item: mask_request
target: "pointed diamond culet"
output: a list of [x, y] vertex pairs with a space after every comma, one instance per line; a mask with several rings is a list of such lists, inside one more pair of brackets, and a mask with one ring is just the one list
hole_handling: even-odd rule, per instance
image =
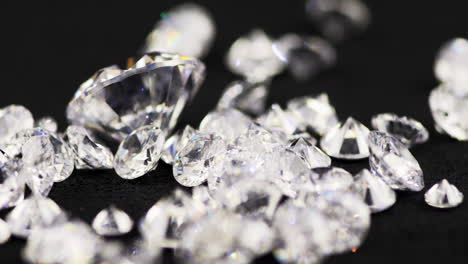
[[425, 194], [425, 199], [426, 203], [433, 207], [440, 208], [451, 208], [456, 207], [462, 203], [464, 199], [464, 195], [453, 185], [449, 183], [445, 178], [443, 180], [431, 187]]
[[370, 165], [372, 172], [382, 178], [392, 189], [414, 191], [421, 191], [424, 187], [423, 172], [418, 162], [406, 147], [397, 139], [384, 132], [372, 131], [369, 136], [369, 146], [371, 155], [369, 159]]
[[133, 220], [123, 211], [113, 206], [110, 207], [99, 212], [94, 219], [92, 223], [92, 226], [96, 233], [102, 236], [116, 236], [125, 234], [131, 231], [133, 224]]
[[330, 129], [322, 138], [320, 144], [323, 151], [333, 157], [340, 159], [346, 159], [351, 160], [367, 158], [369, 155], [369, 151], [367, 141], [369, 133], [369, 129], [362, 124], [351, 117], [349, 117], [345, 122]]
[[313, 145], [308, 141], [303, 138], [299, 138], [290, 144], [289, 149], [300, 156], [307, 164], [309, 168], [328, 167], [331, 165], [331, 158], [324, 153], [318, 148]]
[[204, 65], [196, 59], [172, 54], [155, 52], [144, 56], [131, 67], [108, 79], [102, 80], [98, 78], [101, 74], [93, 78], [90, 83], [86, 83], [85, 88], [80, 88], [68, 106], [67, 111], [67, 118], [72, 124], [84, 126], [99, 131], [112, 138], [120, 141], [134, 130], [145, 125], [152, 125], [160, 127], [162, 131], [167, 131], [173, 128], [187, 101], [195, 95], [204, 78]]
[[373, 175], [368, 169], [364, 169], [355, 176], [355, 180], [353, 188], [353, 191], [359, 195], [374, 213], [383, 211], [391, 207], [396, 201], [396, 195], [395, 191], [390, 188], [380, 177]]
[[372, 127], [377, 130], [387, 133], [397, 138], [404, 144], [409, 147], [416, 144], [421, 144], [425, 142], [429, 139], [429, 134], [426, 128], [418, 121], [408, 117], [404, 116], [397, 116], [396, 114], [388, 113], [384, 113], [376, 115], [372, 119]]

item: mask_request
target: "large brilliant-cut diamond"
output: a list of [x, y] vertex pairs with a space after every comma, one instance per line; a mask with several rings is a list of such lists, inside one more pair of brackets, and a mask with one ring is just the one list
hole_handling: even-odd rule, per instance
[[114, 77], [103, 81], [96, 79], [85, 89], [80, 89], [67, 107], [67, 118], [72, 124], [80, 125], [100, 131], [117, 140], [121, 140], [135, 129], [148, 124], [158, 126], [164, 131], [172, 129], [176, 122], [187, 101], [195, 95], [204, 78], [204, 65], [198, 60], [179, 55], [155, 52], [144, 56], [133, 66]]

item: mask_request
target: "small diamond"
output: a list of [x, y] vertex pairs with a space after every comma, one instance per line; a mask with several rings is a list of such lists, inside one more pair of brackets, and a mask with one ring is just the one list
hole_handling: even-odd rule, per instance
[[421, 144], [425, 142], [429, 139], [429, 134], [426, 128], [418, 121], [408, 117], [404, 116], [400, 117], [394, 114], [390, 113], [383, 113], [373, 117], [371, 122], [373, 128], [380, 131], [385, 132], [397, 138], [404, 144], [409, 147], [416, 144]]
[[165, 133], [160, 129], [150, 125], [138, 128], [134, 131], [126, 138], [121, 142], [115, 155], [114, 164], [114, 169], [119, 176], [125, 179], [134, 179], [142, 176], [156, 168], [157, 165], [160, 158], [164, 143]]
[[433, 117], [438, 128], [457, 140], [464, 141], [468, 140], [468, 120], [466, 117], [466, 113], [468, 113], [468, 97], [458, 97], [451, 92], [446, 84], [443, 84], [432, 91], [429, 98], [429, 103]]
[[292, 113], [288, 111], [284, 111], [278, 104], [273, 104], [267, 113], [258, 118], [258, 122], [263, 126], [268, 129], [272, 131], [283, 133], [287, 135], [292, 135], [299, 130], [299, 125], [295, 117]]
[[0, 245], [6, 243], [10, 238], [11, 234], [10, 229], [7, 223], [1, 219], [0, 220]]
[[405, 146], [397, 139], [383, 132], [374, 131], [369, 134], [369, 144], [371, 155], [369, 159], [372, 172], [380, 177], [393, 189], [399, 190], [420, 191], [423, 189], [424, 185], [423, 173], [417, 161]]
[[318, 168], [312, 169], [311, 179], [314, 184], [315, 182], [315, 190], [319, 193], [333, 192], [342, 191], [348, 191], [352, 186], [354, 182], [353, 176], [350, 173], [343, 169], [335, 167], [329, 167], [327, 168]]
[[309, 168], [328, 167], [331, 165], [331, 159], [324, 153], [318, 148], [313, 145], [308, 141], [302, 138], [300, 138], [293, 142], [288, 148], [298, 155], [307, 163]]
[[111, 169], [113, 166], [113, 161], [114, 157], [110, 149], [97, 140], [86, 128], [78, 126], [72, 125], [67, 127], [66, 134], [66, 139], [69, 144], [77, 157], [80, 160], [84, 163], [86, 168], [99, 169]]
[[369, 129], [351, 117], [349, 117], [346, 122], [336, 126], [328, 131], [321, 140], [320, 144], [322, 149], [330, 156], [341, 159], [348, 159], [352, 160], [365, 158], [369, 156], [369, 150], [367, 140], [369, 133]]
[[8, 141], [20, 131], [33, 128], [34, 124], [34, 120], [32, 115], [30, 111], [24, 107], [19, 105], [11, 105], [4, 108], [0, 109], [0, 144], [8, 143]]
[[49, 116], [45, 116], [47, 117], [43, 117], [36, 121], [34, 126], [37, 127], [39, 127], [43, 129], [51, 132], [56, 133], [58, 129], [58, 125], [55, 119]]
[[303, 126], [308, 127], [313, 130], [319, 135], [323, 135], [326, 131], [335, 126], [339, 123], [334, 107], [330, 103], [327, 94], [321, 94], [316, 97], [301, 97], [293, 99], [288, 102], [288, 110], [295, 114], [298, 119]]
[[442, 82], [448, 84], [447, 86], [451, 91], [451, 92], [460, 97], [468, 94], [468, 80], [466, 73], [468, 70], [468, 40], [461, 38], [455, 38], [444, 44], [439, 51], [435, 62], [434, 69], [436, 77]]
[[210, 113], [204, 117], [200, 124], [199, 129], [201, 133], [211, 134], [215, 134], [223, 138], [228, 142], [234, 141], [237, 137], [246, 132], [249, 126], [252, 121], [249, 117], [237, 110], [231, 108], [229, 109], [221, 109]]
[[162, 153], [161, 158], [165, 163], [173, 165], [174, 161], [176, 155], [187, 143], [197, 132], [197, 130], [196, 130], [189, 125], [187, 125], [184, 129], [183, 131], [180, 131], [174, 134], [166, 140], [164, 144], [164, 148]]
[[219, 165], [222, 155], [226, 149], [226, 144], [220, 137], [212, 135], [206, 135], [200, 134], [190, 139], [186, 146], [177, 154], [173, 168], [174, 179], [182, 185], [190, 187], [197, 186], [206, 181], [210, 170], [216, 169], [215, 167]]
[[257, 115], [262, 114], [265, 110], [266, 101], [269, 90], [268, 84], [267, 82], [253, 83], [246, 81], [238, 81], [231, 83], [227, 86], [218, 102], [217, 108], [220, 109], [231, 108], [235, 108], [239, 110], [248, 114]]
[[275, 54], [272, 47], [273, 44], [271, 40], [264, 31], [257, 29], [247, 35], [240, 38], [233, 43], [228, 52], [226, 59], [227, 65], [232, 72], [245, 76], [249, 81], [256, 82], [261, 82], [266, 80], [281, 72], [284, 67], [284, 65]]
[[317, 139], [313, 137], [313, 136], [306, 132], [305, 132], [298, 131], [293, 134], [289, 136], [288, 137], [288, 143], [291, 144], [295, 142], [297, 140], [302, 138], [303, 139], [314, 146], [317, 145]]
[[451, 208], [456, 207], [462, 203], [464, 199], [464, 195], [453, 185], [449, 183], [445, 178], [443, 180], [431, 187], [425, 194], [425, 199], [426, 203], [433, 207], [442, 208]]
[[353, 191], [359, 195], [364, 200], [371, 210], [374, 213], [383, 211], [389, 208], [395, 204], [396, 200], [396, 193], [379, 177], [372, 174], [366, 169], [364, 169], [355, 176], [355, 182], [353, 187]]
[[102, 236], [116, 236], [125, 234], [131, 231], [133, 224], [133, 220], [123, 211], [112, 206], [110, 208], [104, 209], [97, 214], [92, 223], [92, 226], [96, 233]]
[[24, 238], [28, 236], [33, 229], [51, 226], [56, 224], [65, 222], [67, 220], [67, 216], [53, 200], [46, 198], [32, 197], [25, 200], [19, 204], [7, 215], [6, 220], [10, 228], [12, 233], [16, 236]]
[[316, 76], [320, 72], [334, 65], [336, 61], [336, 51], [332, 45], [325, 40], [318, 37], [312, 37], [308, 36], [304, 37], [291, 33], [290, 33], [283, 36], [279, 39], [275, 41], [273, 48], [275, 52], [283, 62], [287, 63], [289, 71], [291, 72], [296, 79], [304, 81]]
[[24, 198], [24, 184], [21, 180], [19, 174], [21, 170], [20, 164], [18, 160], [13, 159], [6, 162], [0, 168], [0, 209], [9, 208], [14, 206], [22, 202]]

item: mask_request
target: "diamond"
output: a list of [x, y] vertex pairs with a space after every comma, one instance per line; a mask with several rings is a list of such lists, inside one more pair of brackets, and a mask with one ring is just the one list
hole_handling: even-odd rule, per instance
[[243, 249], [245, 248], [257, 255], [263, 255], [268, 253], [273, 247], [276, 237], [276, 235], [272, 227], [269, 226], [266, 222], [259, 220], [255, 220], [247, 218], [244, 221], [244, 226], [240, 233], [239, 238], [239, 243]]
[[240, 136], [235, 140], [234, 145], [238, 148], [248, 153], [256, 155], [260, 155], [264, 153], [270, 152], [275, 148], [283, 146], [283, 142], [281, 138], [279, 138], [277, 134], [274, 134], [263, 127], [255, 123], [251, 123], [246, 133]]
[[313, 136], [306, 132], [300, 131], [298, 131], [293, 134], [289, 136], [288, 137], [288, 143], [291, 144], [295, 142], [295, 141], [299, 139], [303, 139], [314, 146], [317, 145], [317, 139], [313, 137]]
[[43, 129], [51, 132], [56, 133], [58, 129], [58, 125], [56, 120], [53, 118], [49, 116], [45, 116], [47, 117], [43, 117], [36, 121], [34, 126], [37, 127], [39, 127]]
[[303, 81], [307, 80], [315, 76], [322, 71], [334, 65], [337, 57], [336, 51], [332, 45], [322, 38], [307, 36], [300, 36], [293, 33], [289, 33], [276, 40], [273, 46], [275, 52], [283, 62], [287, 63], [289, 71], [291, 72], [296, 79]]
[[133, 220], [123, 211], [113, 206], [104, 209], [97, 214], [92, 223], [92, 226], [96, 233], [102, 236], [116, 236], [125, 234], [131, 231], [133, 224]]
[[158, 164], [164, 144], [165, 134], [162, 130], [149, 124], [148, 126], [144, 126], [137, 129], [130, 134], [120, 144], [114, 158], [114, 169], [119, 176], [125, 179], [134, 179], [142, 176], [154, 169], [155, 169]]
[[444, 44], [439, 51], [435, 62], [434, 69], [436, 77], [442, 82], [448, 84], [447, 87], [457, 96], [464, 96], [468, 94], [468, 79], [465, 74], [468, 70], [468, 40], [461, 38], [455, 38]]
[[246, 81], [236, 81], [231, 83], [227, 86], [218, 102], [217, 108], [220, 109], [231, 108], [235, 108], [239, 110], [248, 114], [254, 115], [258, 115], [262, 114], [265, 110], [266, 101], [269, 90], [269, 82], [264, 82], [254, 83]]
[[383, 211], [389, 208], [395, 204], [396, 200], [396, 194], [380, 177], [373, 175], [368, 169], [364, 169], [355, 176], [355, 182], [353, 187], [353, 191], [359, 195], [364, 200], [371, 210], [374, 213]]
[[291, 150], [302, 158], [307, 164], [309, 168], [328, 167], [331, 165], [331, 158], [329, 157], [318, 148], [313, 145], [308, 141], [303, 138], [298, 138], [296, 141], [292, 142], [289, 148]]
[[142, 67], [131, 67], [115, 77], [105, 81], [96, 81], [83, 92], [79, 90], [67, 107], [67, 117], [70, 123], [83, 126], [97, 130], [119, 141], [123, 139], [135, 129], [145, 125], [152, 125], [160, 127], [164, 131], [169, 132], [175, 125], [177, 120], [187, 101], [195, 95], [204, 78], [204, 65], [198, 60], [179, 55], [155, 52], [144, 56], [142, 60], [149, 57], [149, 62]]
[[232, 72], [245, 76], [250, 82], [261, 82], [269, 79], [282, 71], [284, 67], [284, 65], [275, 54], [272, 47], [273, 43], [269, 36], [263, 31], [263, 30], [257, 29], [251, 32], [247, 35], [240, 38], [233, 43], [228, 52], [226, 59], [226, 64]]
[[458, 97], [451, 92], [448, 87], [449, 85], [442, 84], [442, 85], [432, 91], [429, 98], [429, 105], [431, 109], [432, 115], [438, 128], [457, 140], [464, 141], [468, 140], [468, 120], [465, 115], [468, 111], [468, 97]]
[[176, 155], [187, 143], [197, 132], [197, 130], [196, 130], [189, 125], [187, 125], [184, 129], [184, 130], [174, 134], [166, 140], [164, 144], [164, 148], [162, 153], [161, 158], [165, 163], [169, 164], [173, 164]]
[[329, 130], [322, 138], [320, 144], [321, 148], [329, 155], [336, 158], [353, 160], [356, 159], [362, 159], [369, 156], [369, 150], [367, 140], [369, 133], [369, 129], [362, 124], [351, 117], [349, 117], [345, 122]]
[[55, 225], [67, 221], [67, 216], [53, 200], [46, 198], [33, 197], [26, 199], [19, 204], [7, 215], [6, 220], [13, 235], [24, 238], [28, 237], [32, 230], [36, 228], [41, 228]]
[[299, 121], [302, 126], [308, 127], [313, 130], [319, 135], [323, 135], [326, 131], [335, 126], [339, 123], [334, 107], [330, 103], [327, 94], [321, 94], [315, 97], [301, 97], [292, 99], [288, 103], [288, 110], [295, 114]]
[[21, 180], [19, 175], [21, 168], [18, 160], [9, 160], [0, 167], [0, 209], [9, 208], [14, 206], [22, 202], [24, 198], [24, 184]]
[[43, 173], [43, 171], [34, 167], [21, 165], [21, 160], [18, 165], [21, 166], [21, 170], [19, 176], [26, 184], [31, 190], [34, 195], [39, 195], [45, 197], [47, 197], [51, 190], [53, 186], [54, 182], [54, 178], [47, 175]]
[[11, 105], [4, 108], [0, 109], [0, 144], [5, 144], [14, 136], [19, 132], [23, 130], [33, 128], [34, 124], [34, 120], [32, 115], [30, 111], [23, 106], [17, 105]]
[[277, 132], [283, 133], [287, 135], [292, 135], [299, 130], [299, 125], [295, 117], [292, 113], [288, 111], [284, 111], [278, 104], [273, 104], [267, 113], [258, 118], [258, 123], [259, 123], [266, 128], [272, 131]]
[[329, 167], [327, 168], [318, 168], [312, 169], [311, 179], [314, 184], [315, 182], [315, 190], [319, 193], [333, 192], [342, 191], [348, 191], [352, 186], [354, 182], [353, 176], [350, 173], [343, 169], [335, 167]]
[[242, 134], [246, 132], [249, 126], [252, 121], [249, 117], [237, 110], [231, 108], [227, 109], [222, 109], [212, 112], [206, 115], [201, 122], [199, 128], [200, 132], [208, 134], [215, 134], [221, 137], [228, 142], [232, 141]]
[[423, 173], [417, 161], [405, 146], [397, 139], [383, 132], [374, 131], [369, 134], [369, 144], [371, 155], [369, 159], [372, 172], [380, 177], [393, 189], [399, 190], [420, 191], [423, 189], [424, 185]]
[[371, 122], [373, 128], [380, 131], [385, 132], [397, 138], [404, 144], [409, 147], [416, 144], [421, 144], [425, 142], [429, 139], [429, 134], [426, 128], [418, 121], [408, 117], [404, 116], [400, 117], [394, 114], [390, 113], [383, 113], [373, 117]]
[[200, 58], [204, 56], [208, 51], [215, 36], [216, 32], [215, 24], [211, 15], [202, 6], [191, 3], [181, 5], [166, 12], [161, 14], [161, 20], [155, 26], [151, 33], [147, 36], [146, 43], [144, 48], [145, 52], [161, 51], [180, 54]]
[[464, 199], [464, 195], [453, 185], [449, 183], [445, 178], [443, 180], [431, 187], [425, 194], [425, 199], [426, 203], [433, 207], [442, 208], [451, 208], [456, 207], [462, 203]]
[[0, 220], [0, 245], [5, 243], [10, 239], [11, 233], [9, 227], [7, 223], [1, 219]]
[[200, 134], [192, 137], [183, 149], [177, 154], [173, 168], [174, 177], [178, 183], [184, 186], [192, 187], [197, 186], [206, 181], [210, 170], [214, 170], [216, 166], [220, 163], [221, 157], [226, 149], [226, 144], [219, 136]]
[[99, 142], [86, 128], [80, 126], [72, 125], [67, 128], [65, 134], [66, 140], [69, 144], [77, 157], [77, 159], [81, 160], [84, 164], [84, 168], [103, 169], [111, 169], [113, 166], [113, 161], [114, 157], [110, 149], [106, 147], [103, 143]]

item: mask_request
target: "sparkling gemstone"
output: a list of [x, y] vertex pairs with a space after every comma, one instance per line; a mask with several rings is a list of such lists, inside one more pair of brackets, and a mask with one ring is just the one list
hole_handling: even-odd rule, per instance
[[327, 255], [332, 251], [333, 235], [332, 230], [330, 229], [326, 218], [314, 207], [298, 207], [292, 201], [288, 201], [282, 204], [275, 215], [274, 226], [278, 233], [282, 246], [274, 252], [275, 257], [282, 263], [320, 263], [323, 257]]
[[184, 129], [184, 130], [174, 134], [165, 141], [164, 148], [162, 153], [161, 158], [165, 163], [169, 164], [173, 164], [176, 155], [187, 143], [197, 132], [197, 130], [196, 130], [189, 125], [187, 125]]
[[117, 140], [122, 140], [135, 129], [145, 125], [152, 125], [160, 127], [164, 131], [171, 130], [175, 125], [180, 114], [188, 100], [194, 97], [204, 78], [204, 65], [198, 60], [183, 56], [155, 52], [144, 56], [134, 65], [113, 78], [103, 81], [95, 79], [83, 93], [81, 87], [67, 107], [67, 117], [70, 123], [83, 126], [97, 130]]
[[399, 190], [420, 191], [423, 189], [424, 185], [423, 173], [417, 161], [405, 146], [397, 139], [383, 132], [374, 131], [369, 134], [369, 146], [371, 155], [369, 159], [372, 172], [380, 177], [393, 189]]
[[329, 129], [335, 126], [339, 123], [334, 107], [330, 103], [327, 94], [321, 94], [316, 97], [301, 97], [292, 99], [288, 103], [288, 110], [295, 114], [301, 124], [302, 125], [308, 127], [313, 130], [318, 134], [322, 135]]
[[43, 117], [36, 121], [34, 126], [37, 127], [39, 127], [45, 130], [56, 133], [58, 129], [58, 125], [56, 120], [52, 117], [48, 116], [44, 117]]
[[92, 223], [92, 226], [96, 233], [102, 236], [116, 236], [125, 234], [131, 231], [133, 224], [133, 220], [123, 211], [113, 206], [104, 209], [97, 214]]
[[284, 67], [284, 65], [275, 54], [272, 47], [273, 43], [269, 36], [264, 31], [257, 29], [251, 32], [247, 35], [240, 38], [233, 43], [228, 52], [226, 59], [227, 65], [232, 72], [242, 75], [252, 82], [261, 82], [269, 79], [282, 71]]
[[87, 80], [80, 85], [79, 88], [76, 93], [75, 96], [76, 97], [85, 93], [94, 86], [98, 84], [99, 83], [107, 81], [116, 77], [120, 75], [123, 71], [119, 66], [115, 65], [111, 65], [111, 66], [106, 67], [99, 70], [95, 73]]
[[114, 157], [110, 149], [96, 139], [92, 134], [92, 133], [85, 128], [80, 126], [71, 125], [67, 128], [66, 133], [66, 140], [69, 144], [77, 157], [77, 159], [81, 160], [84, 164], [84, 168], [101, 169], [111, 169], [113, 166], [113, 161]]
[[20, 203], [7, 215], [6, 220], [12, 233], [16, 236], [24, 238], [29, 236], [32, 230], [56, 225], [64, 222], [67, 220], [67, 216], [53, 200], [46, 198], [33, 197], [26, 199]]
[[44, 174], [43, 170], [38, 169], [34, 167], [21, 165], [21, 161], [18, 161], [21, 168], [19, 176], [30, 189], [34, 195], [39, 195], [45, 197], [47, 197], [51, 190], [54, 184], [54, 178]]
[[336, 61], [336, 51], [332, 45], [325, 40], [318, 37], [306, 36], [300, 36], [293, 33], [289, 33], [276, 40], [273, 46], [275, 52], [281, 60], [287, 64], [289, 70], [296, 79], [304, 81], [309, 79], [315, 76], [322, 71], [334, 65]]
[[318, 168], [312, 169], [311, 179], [315, 185], [315, 189], [318, 193], [322, 193], [342, 191], [348, 191], [352, 186], [354, 182], [353, 177], [350, 173], [343, 169], [335, 167], [329, 167], [325, 168]]
[[0, 245], [6, 243], [10, 238], [11, 234], [10, 229], [7, 223], [1, 219], [0, 220]]
[[451, 208], [456, 207], [462, 203], [464, 199], [464, 195], [453, 185], [449, 183], [445, 178], [443, 180], [431, 187], [425, 194], [425, 199], [426, 203], [433, 207], [442, 208]]
[[218, 109], [235, 108], [239, 110], [248, 114], [257, 115], [262, 114], [265, 110], [266, 101], [269, 90], [269, 82], [259, 82], [255, 83], [246, 81], [236, 81], [229, 84], [224, 91], [218, 103], [217, 107]]
[[0, 209], [12, 207], [18, 204], [23, 201], [24, 197], [24, 184], [21, 179], [19, 175], [21, 171], [21, 165], [18, 160], [10, 160], [1, 165], [0, 170]]
[[322, 138], [320, 144], [321, 148], [329, 155], [336, 158], [353, 160], [356, 159], [362, 159], [369, 156], [369, 149], [367, 141], [369, 133], [369, 129], [362, 124], [351, 117], [349, 117], [345, 122], [330, 129]]
[[46, 264], [59, 263], [92, 263], [95, 256], [101, 248], [102, 243], [96, 235], [92, 231], [87, 224], [77, 221], [73, 221], [38, 229], [34, 229], [27, 242], [24, 252], [25, 259], [32, 263], [42, 263]]
[[14, 136], [19, 132], [23, 130], [33, 128], [34, 124], [34, 120], [32, 115], [30, 111], [23, 106], [17, 105], [11, 105], [4, 108], [0, 109], [0, 144], [4, 144], [8, 142]]
[[119, 176], [125, 179], [134, 179], [142, 176], [150, 171], [155, 169], [159, 161], [164, 144], [165, 137], [165, 133], [160, 129], [151, 125], [138, 128], [134, 131], [126, 138], [121, 142], [115, 155], [114, 162], [114, 169]]
[[328, 167], [331, 165], [331, 158], [329, 157], [318, 148], [313, 145], [308, 141], [302, 138], [300, 138], [293, 142], [292, 142], [289, 148], [291, 150], [302, 158], [307, 164], [309, 168]]
[[368, 169], [364, 169], [355, 176], [355, 182], [353, 187], [353, 191], [359, 195], [374, 213], [383, 211], [389, 208], [395, 204], [396, 200], [396, 194], [380, 177], [373, 175]]
[[291, 112], [283, 110], [278, 104], [273, 104], [270, 108], [267, 113], [262, 116], [258, 118], [258, 122], [263, 126], [271, 131], [283, 133], [287, 135], [292, 135], [300, 129], [299, 125], [296, 118]]
[[404, 144], [409, 147], [416, 144], [421, 144], [425, 142], [429, 139], [429, 134], [426, 128], [418, 121], [408, 117], [404, 116], [400, 117], [394, 114], [390, 113], [383, 113], [373, 117], [371, 122], [374, 129], [387, 133], [397, 138]]
[[299, 139], [303, 139], [307, 141], [309, 143], [315, 146], [316, 144], [317, 146], [317, 139], [313, 137], [313, 136], [306, 132], [301, 131], [297, 131], [297, 132], [289, 136], [288, 137], [288, 143], [291, 144], [298, 140]]
[[259, 125], [254, 123], [251, 123], [246, 133], [238, 137], [235, 141], [234, 145], [238, 148], [250, 153], [257, 154], [265, 153], [270, 152], [275, 148], [283, 146], [283, 141], [278, 135], [271, 132]]
[[464, 141], [468, 140], [468, 120], [466, 117], [466, 113], [468, 113], [468, 97], [458, 97], [452, 93], [446, 84], [443, 84], [432, 91], [429, 98], [429, 105], [431, 109], [432, 115], [438, 128], [457, 140]]
[[199, 128], [200, 132], [210, 134], [215, 134], [230, 142], [232, 141], [242, 134], [246, 132], [249, 126], [252, 121], [249, 117], [239, 111], [232, 108], [227, 109], [222, 109], [211, 112], [203, 118], [200, 124]]
[[176, 181], [182, 185], [191, 187], [199, 185], [206, 181], [210, 170], [216, 169], [222, 159], [222, 156], [226, 149], [226, 143], [218, 136], [206, 134], [200, 134], [192, 137], [183, 149], [177, 154], [173, 168], [173, 174]]
[[191, 3], [181, 5], [161, 14], [161, 20], [157, 23], [152, 31], [147, 37], [144, 49], [145, 52], [161, 51], [180, 54], [200, 58], [204, 56], [209, 50], [216, 33], [215, 24], [210, 14], [202, 6]]
[[435, 62], [434, 69], [436, 77], [442, 82], [448, 84], [447, 86], [451, 91], [453, 93], [458, 96], [464, 96], [468, 94], [468, 78], [465, 73], [468, 72], [468, 40], [461, 38], [455, 38], [444, 44], [439, 51]]
[[336, 42], [339, 42], [351, 37], [354, 35], [363, 31], [367, 28], [370, 23], [371, 17], [368, 7], [360, 0], [308, 0], [306, 3], [306, 11], [309, 17], [323, 34], [328, 38]]

